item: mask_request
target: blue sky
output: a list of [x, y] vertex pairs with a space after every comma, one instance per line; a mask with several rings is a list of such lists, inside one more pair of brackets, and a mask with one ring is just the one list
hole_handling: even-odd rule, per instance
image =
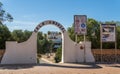
[[[109, 21], [113, 20], [116, 21], [120, 21], [120, 0], [0, 0], [3, 4], [4, 6], [2, 7], [14, 17], [14, 21], [12, 22], [4, 22], [9, 28], [11, 31], [15, 29], [20, 29], [24, 30], [26, 29], [32, 31], [33, 31], [36, 26], [41, 22], [45, 20], [54, 20], [60, 22], [66, 29], [71, 26], [74, 21], [73, 20], [73, 16], [76, 15], [87, 15], [88, 18], [93, 18], [99, 21]], [[40, 29], [40, 31], [47, 32], [49, 30], [57, 31], [59, 29], [53, 26], [45, 26]]]

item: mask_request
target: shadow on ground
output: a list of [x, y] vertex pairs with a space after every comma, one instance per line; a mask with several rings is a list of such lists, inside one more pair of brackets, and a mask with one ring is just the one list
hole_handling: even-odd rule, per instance
[[25, 69], [32, 68], [36, 66], [43, 67], [55, 67], [64, 68], [68, 68], [81, 69], [98, 69], [102, 68], [102, 67], [95, 64], [77, 64], [73, 65], [69, 64], [65, 65], [66, 64], [50, 64], [46, 63], [42, 63], [40, 64], [29, 64], [15, 65], [0, 65], [0, 69], [4, 70], [5, 69], [12, 69], [10, 70], [15, 69], [13, 70], [21, 69]]
[[113, 67], [120, 68], [120, 66], [110, 66]]
[[68, 67], [68, 65], [60, 64], [39, 64], [39, 66], [43, 66], [54, 67], [58, 67], [65, 68], [69, 68], [82, 69], [97, 69], [102, 68], [102, 67], [95, 64], [81, 64], [71, 65], [70, 63]]
[[16, 64], [14, 65], [0, 65], [0, 69], [4, 69], [2, 70], [7, 69], [16, 69], [14, 70], [21, 69], [32, 68], [37, 64]]
[[110, 64], [106, 66], [109, 67], [120, 68], [120, 64], [112, 64], [110, 65]]

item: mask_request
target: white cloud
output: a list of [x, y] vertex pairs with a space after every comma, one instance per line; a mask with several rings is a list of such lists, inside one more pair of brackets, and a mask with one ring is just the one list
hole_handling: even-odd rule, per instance
[[12, 23], [20, 25], [36, 25], [37, 23], [37, 22], [25, 21], [20, 21], [14, 20]]
[[8, 27], [10, 31], [17, 30], [15, 29], [28, 30], [33, 31], [34, 29], [38, 24], [37, 22], [28, 21], [24, 21], [14, 20], [14, 21], [10, 23], [11, 22], [7, 22], [6, 24]]
[[[33, 31], [35, 28], [39, 23], [37, 22], [28, 21], [14, 20], [13, 22], [9, 23], [10, 22], [6, 23], [8, 27], [10, 30], [11, 31], [20, 29], [24, 30], [28, 30]], [[47, 33], [47, 31], [60, 31], [59, 28], [55, 27], [57, 26], [51, 25], [46, 25], [48, 26], [44, 26], [38, 31], [41, 31], [45, 33]], [[63, 25], [65, 28], [69, 26], [66, 25]]]
[[20, 17], [27, 19], [36, 18], [38, 16], [34, 15], [29, 15], [27, 14]]

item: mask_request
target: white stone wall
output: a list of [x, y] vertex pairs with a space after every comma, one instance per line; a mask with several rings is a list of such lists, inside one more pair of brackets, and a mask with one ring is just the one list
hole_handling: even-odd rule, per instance
[[[1, 64], [26, 64], [37, 63], [37, 54], [36, 56], [37, 52], [37, 33], [33, 32], [33, 33], [30, 38], [26, 41], [21, 43], [13, 42], [12, 41], [6, 42], [6, 50], [1, 62]], [[84, 44], [82, 41], [80, 45], [78, 42], [78, 44], [71, 40], [66, 31], [62, 34], [62, 41], [63, 39], [62, 44], [62, 63], [67, 63], [74, 62], [78, 63], [89, 62], [95, 62], [95, 60], [91, 51], [91, 42], [85, 42], [85, 47], [85, 49], [81, 49], [80, 48], [81, 45], [84, 45]], [[85, 50], [85, 54], [84, 55], [84, 50]]]
[[62, 44], [62, 50], [63, 48], [62, 53], [62, 63], [66, 63], [69, 62], [67, 63], [74, 62], [78, 63], [91, 62], [95, 62], [95, 60], [91, 51], [91, 42], [85, 42], [85, 49], [80, 49], [80, 46], [83, 45], [84, 47], [84, 42], [81, 42], [81, 45], [79, 42], [78, 44], [71, 40], [67, 33], [68, 32], [64, 32], [62, 36], [63, 41]]
[[6, 50], [1, 62], [1, 64], [27, 64], [36, 63], [37, 61], [36, 57], [37, 59], [36, 55], [37, 51], [37, 43], [36, 45], [37, 41], [36, 43], [37, 39], [37, 33], [34, 33], [34, 31], [30, 38], [26, 41], [21, 43], [19, 43], [12, 41], [7, 41], [6, 44]]

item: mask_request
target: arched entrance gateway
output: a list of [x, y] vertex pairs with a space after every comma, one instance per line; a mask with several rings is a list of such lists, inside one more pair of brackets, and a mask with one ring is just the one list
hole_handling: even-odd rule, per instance
[[20, 43], [18, 43], [14, 41], [7, 41], [6, 44], [6, 50], [1, 62], [1, 64], [24, 64], [37, 63], [37, 54], [36, 56], [37, 52], [37, 33], [40, 28], [46, 25], [53, 25], [57, 27], [61, 30], [62, 34], [62, 61], [61, 61], [62, 63], [73, 62], [95, 62], [94, 58], [91, 52], [91, 43], [89, 42], [85, 42], [86, 46], [85, 45], [86, 50], [84, 54], [84, 49], [82, 49], [80, 48], [83, 43], [79, 44], [76, 43], [71, 40], [68, 35], [67, 32], [63, 26], [59, 23], [55, 21], [51, 20], [46, 20], [48, 21], [44, 21], [37, 25], [37, 26], [34, 30], [34, 31], [31, 36], [27, 41]]

